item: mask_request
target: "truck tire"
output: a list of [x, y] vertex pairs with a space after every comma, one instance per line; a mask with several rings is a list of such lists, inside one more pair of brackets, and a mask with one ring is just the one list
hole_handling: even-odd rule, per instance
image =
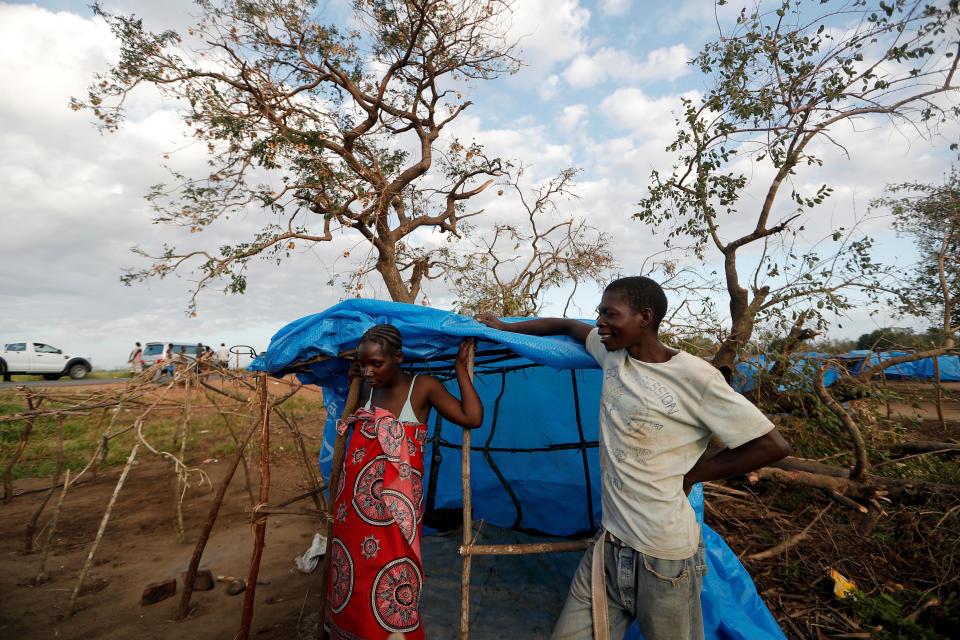
[[3, 361], [0, 361], [0, 378], [4, 382], [10, 382], [11, 380], [10, 374], [8, 372], [6, 365]]
[[68, 374], [70, 378], [76, 380], [83, 379], [91, 371], [86, 365], [82, 364], [73, 364], [68, 370]]

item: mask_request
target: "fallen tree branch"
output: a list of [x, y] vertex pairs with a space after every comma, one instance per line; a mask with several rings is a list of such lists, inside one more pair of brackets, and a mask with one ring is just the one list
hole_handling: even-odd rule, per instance
[[748, 477], [752, 480], [757, 479], [776, 480], [835, 491], [844, 495], [867, 499], [879, 495], [900, 498], [910, 495], [937, 495], [946, 493], [960, 497], [960, 485], [920, 481], [898, 478], [891, 478], [870, 474], [860, 482], [850, 479], [850, 470], [805, 459], [788, 457], [752, 473]]
[[858, 427], [848, 412], [827, 391], [822, 378], [829, 368], [825, 365], [820, 368], [817, 375], [813, 376], [813, 380], [815, 391], [818, 397], [828, 409], [838, 417], [846, 429], [853, 442], [855, 452], [856, 462], [850, 474], [852, 480], [862, 480], [867, 472], [869, 464], [867, 458], [866, 445]]
[[890, 452], [898, 455], [907, 454], [945, 453], [949, 455], [956, 455], [960, 454], [960, 444], [948, 442], [926, 441], [914, 441], [916, 442], [903, 443], [890, 447]]
[[787, 539], [783, 542], [767, 550], [746, 556], [747, 560], [761, 560], [774, 557], [794, 546], [806, 538], [810, 530], [832, 506], [827, 504], [803, 530]]
[[764, 467], [753, 472], [749, 476], [751, 481], [762, 479], [767, 480], [775, 480], [787, 483], [808, 486], [845, 495], [855, 495], [862, 498], [874, 497], [880, 488], [871, 486], [845, 478], [830, 476], [802, 471], [788, 471], [783, 469], [771, 467]]

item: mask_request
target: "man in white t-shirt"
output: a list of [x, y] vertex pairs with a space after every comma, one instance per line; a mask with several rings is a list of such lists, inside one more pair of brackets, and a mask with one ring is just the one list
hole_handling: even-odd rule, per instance
[[[747, 473], [790, 454], [790, 447], [772, 424], [752, 403], [730, 388], [719, 371], [700, 358], [670, 348], [659, 341], [657, 331], [668, 305], [661, 286], [647, 277], [629, 277], [614, 281], [604, 290], [595, 327], [572, 319], [548, 318], [506, 323], [483, 313], [476, 319], [496, 329], [535, 335], [567, 335], [582, 342], [604, 371], [599, 421], [599, 449], [602, 477], [603, 530], [582, 558], [552, 637], [556, 639], [621, 638], [635, 618], [646, 640], [700, 640], [704, 635], [699, 595], [706, 566], [699, 525], [687, 498], [693, 484]], [[712, 435], [719, 437], [728, 448], [709, 460], [700, 460]]]
[[216, 352], [216, 356], [217, 362], [220, 366], [225, 367], [229, 366], [230, 357], [230, 353], [229, 349], [225, 345], [225, 343], [221, 343], [220, 348]]

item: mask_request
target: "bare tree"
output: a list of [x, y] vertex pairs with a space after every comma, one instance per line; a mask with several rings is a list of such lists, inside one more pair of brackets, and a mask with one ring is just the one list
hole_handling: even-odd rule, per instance
[[338, 232], [357, 234], [376, 252], [376, 267], [393, 301], [414, 302], [429, 271], [429, 251], [414, 251], [418, 230], [435, 229], [458, 237], [462, 221], [481, 212], [467, 210], [468, 201], [506, 173], [507, 163], [487, 155], [479, 145], [453, 142], [440, 151], [441, 134], [471, 103], [460, 92], [465, 86], [515, 71], [519, 64], [505, 35], [510, 12], [510, 0], [353, 0], [355, 29], [319, 22], [315, 0], [272, 0], [261, 2], [197, 0], [201, 14], [187, 34], [148, 32], [137, 17], [112, 15], [96, 4], [93, 11], [106, 20], [121, 45], [120, 62], [106, 73], [96, 76], [85, 100], [72, 99], [73, 109], [92, 109], [102, 130], [116, 131], [124, 117], [124, 100], [141, 85], [154, 86], [163, 96], [180, 101], [184, 123], [209, 152], [210, 174], [198, 178], [174, 172], [175, 184], [156, 186], [148, 196], [156, 210], [155, 222], [183, 226], [193, 233], [208, 229], [251, 207], [263, 207], [270, 219], [251, 237], [238, 243], [185, 251], [168, 245], [158, 252], [136, 249], [153, 260], [148, 267], [131, 269], [122, 278], [126, 284], [193, 268], [200, 276], [188, 306], [193, 310], [199, 290], [219, 281], [227, 292], [242, 293], [246, 287], [245, 266], [255, 256], [281, 262], [296, 245], [330, 242]]
[[511, 316], [526, 317], [536, 315], [544, 302], [543, 297], [547, 290], [563, 285], [572, 286], [564, 311], [565, 315], [579, 284], [585, 281], [600, 283], [616, 265], [608, 248], [609, 236], [581, 220], [560, 217], [557, 200], [564, 198], [578, 198], [574, 191], [574, 179], [580, 171], [570, 167], [538, 187], [526, 188], [521, 183], [525, 171], [520, 167], [506, 184], [523, 209], [523, 219], [507, 224], [497, 224], [487, 233], [474, 235], [474, 250], [459, 255], [448, 251], [442, 263], [442, 271], [453, 287], [458, 297], [458, 312], [471, 315], [485, 311], [502, 317]]
[[[855, 289], [884, 290], [869, 254], [869, 239], [852, 239], [829, 259], [792, 251], [790, 237], [800, 232], [810, 215], [833, 191], [825, 184], [808, 193], [792, 181], [803, 169], [823, 165], [816, 153], [818, 146], [835, 144], [834, 131], [842, 124], [873, 117], [887, 118], [932, 135], [938, 124], [957, 115], [957, 107], [944, 105], [948, 94], [956, 89], [958, 7], [955, 2], [936, 6], [915, 0], [820, 2], [827, 12], [813, 18], [804, 2], [784, 0], [767, 8], [743, 9], [732, 32], [707, 45], [693, 62], [714, 81], [701, 100], [685, 100], [676, 138], [668, 149], [680, 157], [669, 176], [655, 171], [648, 196], [642, 200], [636, 217], [655, 228], [669, 228], [669, 239], [691, 238], [702, 258], [711, 245], [722, 256], [731, 325], [712, 362], [719, 367], [731, 367], [751, 337], [758, 316], [792, 306], [790, 318], [809, 320], [825, 309], [842, 310], [850, 304], [844, 292]], [[743, 271], [737, 259], [742, 250], [759, 246], [765, 254], [758, 264]], [[759, 187], [765, 192], [759, 208], [748, 209], [742, 197], [748, 189]], [[752, 221], [748, 232], [726, 237], [733, 216]], [[850, 277], [837, 278], [830, 266], [832, 260], [852, 260]], [[801, 276], [785, 288], [782, 281], [789, 267]], [[773, 175], [765, 185], [754, 184], [752, 176]], [[767, 250], [772, 247], [784, 248], [775, 261]], [[792, 208], [778, 204], [788, 190]], [[842, 229], [833, 236], [839, 241], [849, 235]], [[824, 276], [834, 274], [834, 284], [825, 284]]]

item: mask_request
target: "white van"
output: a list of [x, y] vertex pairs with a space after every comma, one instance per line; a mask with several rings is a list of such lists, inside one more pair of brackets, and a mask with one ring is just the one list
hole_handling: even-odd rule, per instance
[[148, 367], [163, 359], [163, 355], [168, 344], [173, 344], [172, 353], [174, 358], [178, 357], [182, 347], [186, 355], [192, 358], [196, 358], [198, 347], [198, 343], [184, 343], [171, 341], [169, 342], [147, 342], [144, 347], [141, 358], [144, 368]]

